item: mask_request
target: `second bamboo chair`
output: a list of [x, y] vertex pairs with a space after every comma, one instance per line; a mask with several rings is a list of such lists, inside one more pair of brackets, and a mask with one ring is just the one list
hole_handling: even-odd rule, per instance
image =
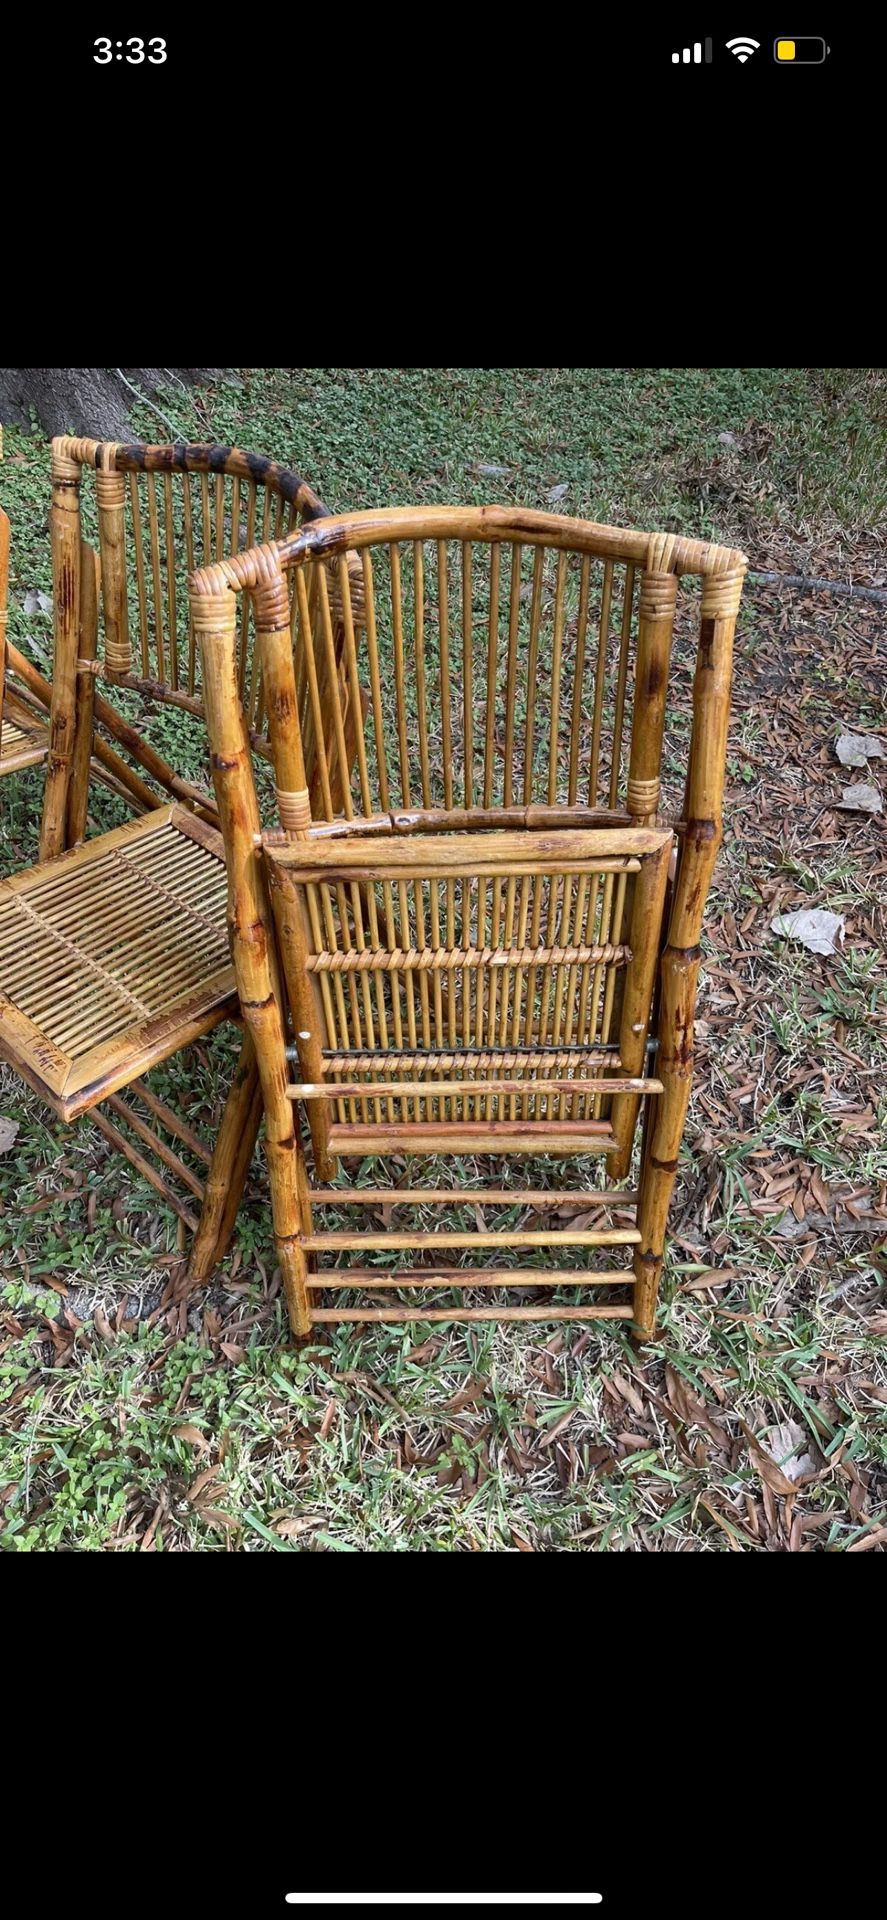
[[[628, 1320], [642, 1338], [653, 1330], [669, 1205], [690, 1091], [694, 1008], [703, 911], [719, 842], [733, 635], [747, 561], [732, 549], [517, 510], [413, 508], [335, 518], [192, 576], [192, 610], [204, 657], [207, 720], [228, 871], [234, 958], [243, 1011], [255, 1039], [262, 1083], [275, 1234], [294, 1333], [337, 1320]], [[339, 1155], [469, 1157], [602, 1155], [608, 1185], [467, 1186], [332, 1185]], [[249, 740], [236, 674], [237, 605], [232, 588], [254, 595], [282, 831], [261, 834]], [[687, 576], [699, 599], [684, 803], [662, 816], [660, 783], [678, 586]], [[317, 1229], [323, 1208], [436, 1208], [442, 1204], [511, 1210], [504, 1230], [475, 1222], [450, 1231]], [[335, 715], [331, 743], [318, 686], [324, 660], [333, 668], [333, 594], [341, 608], [350, 684], [369, 683], [372, 709], [351, 782], [345, 738]], [[501, 1288], [498, 1304], [426, 1306], [427, 1289]], [[508, 1266], [453, 1267], [448, 1256], [478, 1248], [502, 1250]], [[306, 734], [318, 742], [320, 809], [312, 809], [304, 748]], [[631, 1255], [631, 1267], [576, 1265], [587, 1248]], [[624, 1186], [641, 1117], [644, 1133], [636, 1189]], [[310, 1127], [316, 1184], [310, 1182], [298, 1114]], [[512, 1262], [515, 1250], [542, 1250], [546, 1267]], [[294, 661], [290, 627], [292, 578], [299, 623]], [[514, 1304], [513, 1290], [534, 1287], [545, 1297]], [[552, 1226], [551, 1211], [574, 1214], [574, 1225]], [[667, 873], [674, 844], [679, 849], [670, 900]]]
[[[248, 1031], [212, 1155], [193, 1129], [145, 1084], [144, 1073], [239, 1012], [226, 925], [224, 850], [212, 793], [176, 771], [177, 755], [159, 752], [121, 706], [136, 698], [169, 708], [185, 722], [203, 717], [199, 659], [187, 606], [187, 571], [199, 558], [214, 559], [267, 531], [283, 531], [326, 511], [306, 482], [270, 461], [229, 448], [120, 446], [62, 437], [53, 442], [51, 527], [55, 629], [51, 716], [39, 864], [0, 883], [0, 1053], [62, 1118], [69, 1121], [88, 1111], [106, 1138], [155, 1186], [192, 1238], [189, 1270], [193, 1283], [206, 1278], [228, 1242], [260, 1122], [261, 1104], [254, 1048]], [[99, 768], [140, 817], [86, 841], [90, 767], [100, 754]], [[245, 603], [238, 641], [239, 681], [252, 714], [255, 750], [261, 755], [263, 695], [249, 606]], [[97, 497], [85, 504], [98, 529], [98, 554], [84, 537], [82, 475], [91, 475]], [[97, 679], [124, 691], [121, 702], [97, 691]], [[16, 653], [13, 664], [28, 685], [29, 663]], [[205, 1180], [193, 1171], [194, 1158], [209, 1165]]]

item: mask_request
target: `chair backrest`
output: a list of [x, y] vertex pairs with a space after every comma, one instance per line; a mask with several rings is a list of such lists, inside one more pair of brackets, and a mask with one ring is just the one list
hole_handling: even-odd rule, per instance
[[[542, 804], [615, 809], [624, 793], [622, 756], [629, 650], [637, 611], [638, 569], [633, 562], [558, 543], [558, 525], [543, 515], [496, 516], [496, 512], [438, 510], [360, 516], [343, 529], [346, 553], [352, 541], [362, 563], [365, 632], [356, 670], [365, 673], [374, 694], [367, 746], [351, 796], [354, 812], [496, 810]], [[304, 616], [316, 598], [312, 643], [316, 656], [325, 645], [324, 562], [306, 558]], [[336, 580], [341, 564], [334, 556], [329, 570]]]
[[[733, 635], [746, 563], [739, 551], [665, 535], [619, 530], [540, 513], [492, 508], [393, 509], [313, 522], [298, 533], [192, 575], [192, 610], [204, 655], [204, 682], [217, 797], [229, 858], [230, 913], [242, 1000], [262, 1012], [263, 1044], [284, 1048], [284, 1019], [267, 1011], [268, 997], [280, 993], [259, 854], [259, 825], [249, 740], [237, 685], [237, 607], [229, 588], [254, 595], [280, 818], [286, 837], [443, 832], [459, 829], [650, 829], [659, 825], [662, 751], [675, 613], [681, 577], [690, 576], [698, 611], [693, 706], [668, 942], [695, 966], [702, 915], [720, 836]], [[342, 662], [355, 698], [363, 677], [370, 683], [371, 713], [337, 809], [319, 671], [325, 657], [332, 673], [334, 639], [331, 580], [338, 594], [344, 638]], [[598, 926], [579, 939], [573, 900], [570, 936], [558, 939], [550, 880], [531, 945], [620, 946], [634, 887], [598, 887]], [[621, 1070], [639, 1076], [651, 1006], [611, 985], [609, 1019], [619, 1024]], [[422, 1043], [437, 1050], [477, 1019], [466, 993], [449, 996], [444, 1023], [436, 1017]], [[402, 930], [420, 950], [437, 943], [427, 900], [423, 938], [407, 902], [398, 909]], [[351, 998], [350, 1050], [368, 1012], [369, 968]], [[360, 941], [354, 906], [345, 900], [325, 937]], [[322, 807], [314, 807], [303, 740], [308, 720], [317, 749]], [[621, 1161], [637, 1115], [637, 1100], [626, 1094], [615, 1131]], [[488, 912], [508, 917], [507, 886], [491, 878]], [[347, 772], [347, 748], [335, 710], [333, 752]], [[354, 617], [355, 556], [360, 557], [362, 636]], [[454, 947], [458, 922], [454, 906], [438, 951]], [[404, 550], [412, 566], [413, 597], [404, 594]], [[317, 1070], [300, 1054], [304, 1082], [319, 1080]], [[454, 576], [460, 582], [459, 611], [451, 598]], [[391, 937], [377, 901], [380, 936]], [[323, 1009], [328, 1039], [335, 1031], [331, 1013]], [[369, 900], [360, 904], [365, 938]], [[429, 555], [437, 592], [428, 591]], [[535, 1013], [530, 1043], [541, 1036]]]
[[[128, 446], [59, 436], [52, 446], [52, 515], [55, 628], [52, 739], [41, 841], [41, 857], [49, 857], [82, 836], [85, 828], [90, 741], [97, 720], [152, 781], [188, 805], [212, 811], [212, 798], [183, 777], [173, 759], [149, 744], [107, 695], [116, 686], [202, 721], [201, 661], [188, 611], [188, 573], [270, 537], [284, 536], [327, 510], [302, 477], [261, 456], [216, 445]], [[268, 754], [261, 673], [257, 656], [250, 595], [242, 602], [237, 641], [237, 678], [257, 752]], [[100, 585], [98, 589], [95, 556], [82, 536], [92, 520], [96, 526]], [[94, 473], [94, 501], [80, 498], [83, 469]], [[107, 684], [104, 694], [94, 690], [96, 676]]]
[[[277, 688], [268, 723], [279, 793], [291, 793], [301, 734], [323, 735], [321, 671], [331, 671], [336, 609], [341, 608], [344, 668], [354, 691], [366, 682], [372, 698], [351, 777], [339, 779], [348, 744], [335, 726], [331, 752], [322, 753], [311, 818], [398, 816], [439, 825], [443, 814], [467, 824], [527, 822], [527, 809], [572, 810], [576, 824], [606, 818], [647, 824], [657, 817], [668, 682], [679, 577], [702, 575], [707, 608], [738, 604], [745, 556], [714, 545], [618, 530], [541, 513], [492, 507], [395, 509], [319, 521], [231, 566], [227, 583], [253, 594], [260, 583], [267, 622], [260, 652]], [[272, 609], [271, 580], [278, 568], [295, 610], [295, 662], [280, 643], [282, 602]], [[283, 801], [283, 825], [298, 831], [292, 806]]]

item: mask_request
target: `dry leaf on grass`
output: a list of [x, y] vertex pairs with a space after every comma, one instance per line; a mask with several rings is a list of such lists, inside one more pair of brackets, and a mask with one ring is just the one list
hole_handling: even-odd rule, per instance
[[844, 810], [879, 814], [882, 810], [882, 796], [877, 787], [870, 783], [860, 782], [843, 789], [841, 801], [837, 803], [838, 810]]
[[[204, 1497], [209, 1489], [221, 1476], [221, 1465], [215, 1465], [202, 1470], [191, 1483], [187, 1491], [186, 1497], [190, 1505], [197, 1508], [204, 1504]], [[216, 1498], [215, 1489], [209, 1499]]]
[[622, 1372], [613, 1367], [609, 1378], [602, 1376], [602, 1384], [605, 1390], [612, 1394], [617, 1393], [628, 1403], [639, 1417], [643, 1418], [645, 1414], [644, 1401]]
[[794, 1482], [804, 1475], [816, 1472], [816, 1463], [807, 1449], [809, 1442], [809, 1437], [805, 1429], [796, 1422], [790, 1420], [775, 1425], [766, 1430], [762, 1443], [770, 1457], [789, 1481]]
[[554, 1423], [540, 1443], [542, 1449], [552, 1446], [573, 1420], [578, 1409], [574, 1407], [569, 1409]]
[[836, 743], [836, 755], [841, 764], [847, 767], [865, 767], [870, 759], [880, 758], [887, 759], [883, 745], [879, 738], [848, 732], [839, 737]]
[[781, 1469], [747, 1423], [740, 1418], [739, 1424], [747, 1440], [754, 1464], [766, 1489], [785, 1496], [795, 1492], [794, 1482]]
[[866, 1552], [887, 1542], [887, 1526], [880, 1526], [870, 1533], [853, 1543], [845, 1550], [849, 1553]]
[[771, 922], [771, 931], [781, 936], [798, 940], [812, 953], [831, 954], [840, 950], [843, 945], [845, 924], [843, 916], [820, 909], [804, 909], [776, 916]]
[[209, 1451], [209, 1443], [204, 1433], [194, 1425], [186, 1423], [173, 1428], [173, 1437], [180, 1439], [189, 1445], [194, 1446], [203, 1451]]
[[97, 1306], [94, 1312], [93, 1319], [96, 1330], [100, 1338], [107, 1344], [113, 1343], [115, 1334], [107, 1316], [101, 1306]]
[[726, 1535], [732, 1550], [741, 1552], [743, 1550], [735, 1528], [731, 1526], [712, 1500], [703, 1495], [699, 1498], [699, 1503], [722, 1530]]
[[3, 1116], [0, 1116], [0, 1153], [5, 1153], [14, 1143], [19, 1131], [19, 1124]]
[[475, 1379], [445, 1403], [446, 1410], [450, 1412], [457, 1412], [482, 1399], [486, 1390], [488, 1382], [482, 1379]]
[[699, 1425], [721, 1444], [725, 1445], [725, 1434], [721, 1424], [714, 1416], [703, 1397], [696, 1394], [675, 1370], [667, 1362], [665, 1370], [666, 1387], [669, 1403], [676, 1416], [687, 1425]]
[[207, 1524], [220, 1527], [229, 1531], [238, 1531], [240, 1524], [234, 1517], [220, 1510], [210, 1507], [201, 1507], [199, 1511], [201, 1519]]

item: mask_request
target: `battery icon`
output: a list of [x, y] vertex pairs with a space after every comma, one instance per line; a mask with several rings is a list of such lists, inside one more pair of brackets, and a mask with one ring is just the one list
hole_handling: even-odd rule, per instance
[[774, 58], [778, 64], [822, 64], [830, 50], [824, 39], [818, 36], [798, 37], [778, 37], [774, 43]]

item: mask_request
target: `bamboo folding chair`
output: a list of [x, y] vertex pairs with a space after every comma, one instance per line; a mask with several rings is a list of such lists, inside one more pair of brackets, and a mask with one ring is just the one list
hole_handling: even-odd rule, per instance
[[[653, 1331], [669, 1206], [691, 1086], [694, 1012], [703, 911], [719, 843], [733, 636], [747, 560], [736, 550], [525, 511], [493, 508], [384, 510], [324, 521], [192, 576], [191, 605], [201, 645], [215, 785], [228, 862], [232, 947], [243, 1012], [257, 1047], [277, 1248], [294, 1334], [338, 1320], [628, 1320], [642, 1339]], [[606, 1186], [448, 1186], [334, 1185], [339, 1156], [449, 1156], [602, 1157]], [[254, 596], [281, 829], [262, 834], [236, 666], [237, 590]], [[699, 613], [684, 801], [666, 819], [661, 790], [668, 687], [679, 585], [688, 575]], [[317, 1229], [321, 1209], [453, 1206], [496, 1209], [506, 1226], [434, 1231]], [[333, 674], [336, 607], [341, 610], [349, 684], [371, 687], [370, 713], [352, 774], [340, 720], [327, 727], [318, 679]], [[426, 1307], [427, 1289], [500, 1288], [501, 1304]], [[452, 1266], [447, 1255], [495, 1249], [509, 1265]], [[317, 741], [319, 809], [311, 797], [304, 736]], [[586, 1248], [632, 1264], [584, 1267]], [[310, 1181], [298, 1115], [310, 1133], [315, 1184]], [[637, 1187], [624, 1186], [641, 1131]], [[530, 1287], [545, 1297], [514, 1305], [512, 1290]], [[510, 1263], [523, 1248], [547, 1267]], [[550, 1224], [576, 1207], [576, 1225]]]
[[[190, 1281], [206, 1279], [230, 1238], [262, 1114], [254, 1049], [247, 1032], [213, 1152], [149, 1087], [142, 1076], [179, 1049], [239, 1013], [227, 932], [224, 851], [212, 792], [185, 778], [96, 683], [140, 699], [199, 721], [204, 715], [200, 667], [187, 601], [187, 572], [268, 534], [285, 535], [326, 510], [305, 481], [270, 461], [225, 447], [113, 445], [61, 437], [53, 441], [51, 527], [54, 598], [54, 665], [39, 864], [0, 883], [0, 1053], [65, 1121], [91, 1110], [101, 1132], [155, 1187], [191, 1235]], [[238, 674], [257, 756], [268, 755], [262, 679], [248, 599], [238, 633]], [[115, 788], [138, 817], [85, 841], [91, 765]], [[97, 522], [98, 552], [83, 538], [80, 481], [91, 471], [96, 496], [85, 503]], [[40, 675], [12, 648], [12, 667], [38, 699]], [[181, 1147], [209, 1169], [199, 1177], [181, 1156]], [[105, 646], [99, 658], [100, 612]]]

